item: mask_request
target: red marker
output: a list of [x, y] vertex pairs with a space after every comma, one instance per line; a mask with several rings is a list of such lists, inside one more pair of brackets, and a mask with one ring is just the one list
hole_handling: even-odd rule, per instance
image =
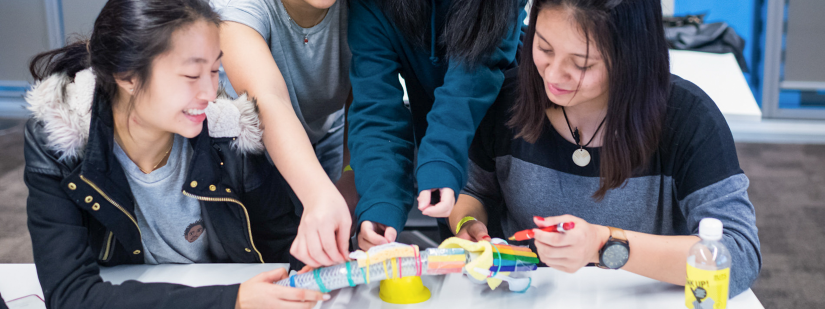
[[[572, 230], [575, 226], [575, 222], [564, 222], [559, 224], [539, 229], [540, 230], [547, 232], [565, 233], [567, 231]], [[518, 232], [513, 236], [508, 239], [514, 241], [523, 241], [533, 239], [535, 234], [533, 229], [526, 229]]]

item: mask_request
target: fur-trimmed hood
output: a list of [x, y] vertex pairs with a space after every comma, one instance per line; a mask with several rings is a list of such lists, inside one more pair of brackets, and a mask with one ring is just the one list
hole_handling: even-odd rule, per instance
[[[95, 89], [95, 77], [91, 69], [86, 69], [75, 74], [74, 81], [65, 74], [56, 74], [37, 82], [25, 96], [35, 119], [42, 122], [47, 136], [47, 147], [55, 151], [60, 155], [59, 160], [63, 161], [82, 158], [89, 135], [92, 112], [92, 105]], [[231, 98], [222, 90], [215, 101], [208, 104], [206, 111], [209, 137], [220, 138], [234, 137], [232, 147], [243, 153], [261, 153], [264, 149], [260, 124], [255, 101], [247, 99], [246, 93], [235, 100]]]

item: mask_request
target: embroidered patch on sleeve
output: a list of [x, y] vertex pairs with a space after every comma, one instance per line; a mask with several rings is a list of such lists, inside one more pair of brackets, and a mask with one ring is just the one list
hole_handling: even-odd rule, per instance
[[198, 239], [203, 233], [205, 229], [204, 223], [202, 219], [197, 221], [188, 225], [188, 226], [185, 230], [184, 236], [186, 240], [190, 243], [192, 243]]

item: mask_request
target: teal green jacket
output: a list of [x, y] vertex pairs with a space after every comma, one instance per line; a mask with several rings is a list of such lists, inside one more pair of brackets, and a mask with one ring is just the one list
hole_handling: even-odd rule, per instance
[[[407, 41], [402, 33], [387, 18], [373, 0], [350, 0], [348, 41], [352, 54], [350, 75], [353, 91], [353, 101], [348, 113], [349, 130], [348, 145], [357, 188], [360, 198], [356, 211], [359, 226], [364, 220], [381, 223], [401, 231], [418, 192], [435, 188], [451, 188], [457, 195], [466, 182], [468, 150], [476, 129], [489, 107], [496, 99], [504, 81], [504, 71], [515, 66], [525, 13], [523, 9], [527, 1], [520, 0], [518, 17], [512, 19], [512, 28], [492, 55], [481, 64], [471, 68], [461, 63], [444, 59], [443, 49], [433, 48], [427, 50]], [[431, 29], [422, 30], [442, 29], [451, 0], [435, 0]], [[398, 77], [399, 73], [406, 80], [412, 112], [403, 103], [403, 89]], [[414, 149], [418, 147], [417, 166], [413, 166]], [[430, 101], [432, 107], [415, 105]], [[413, 180], [419, 184], [415, 193]], [[431, 36], [433, 43], [439, 38]], [[417, 84], [410, 88], [411, 80]], [[441, 35], [436, 30], [430, 33]]]

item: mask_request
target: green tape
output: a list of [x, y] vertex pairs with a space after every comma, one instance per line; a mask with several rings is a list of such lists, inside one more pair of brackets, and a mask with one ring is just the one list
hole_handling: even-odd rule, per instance
[[352, 287], [356, 286], [355, 285], [354, 280], [353, 282], [350, 266], [350, 261], [347, 261], [346, 264], [346, 274], [349, 286]]
[[535, 257], [531, 257], [515, 255], [500, 253], [501, 258], [504, 259], [514, 261], [520, 261], [528, 263], [537, 264], [539, 263], [539, 259]]
[[316, 283], [319, 287], [319, 290], [323, 293], [327, 293], [331, 291], [327, 289], [323, 283], [320, 277], [320, 269], [315, 269], [313, 272]]

